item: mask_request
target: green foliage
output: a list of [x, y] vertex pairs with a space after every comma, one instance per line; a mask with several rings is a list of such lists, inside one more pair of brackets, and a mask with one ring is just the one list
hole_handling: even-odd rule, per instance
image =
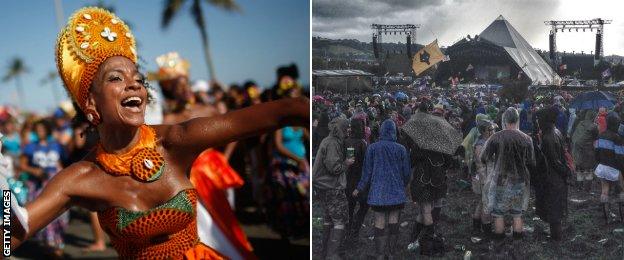
[[18, 57], [15, 57], [10, 63], [10, 64], [6, 73], [3, 78], [3, 81], [7, 82], [13, 79], [19, 78], [20, 76], [29, 72], [29, 70], [25, 65], [22, 59]]
[[[204, 51], [210, 79], [214, 80], [216, 79], [209, 46], [208, 35], [206, 23], [203, 13], [201, 2], [201, 0], [193, 0], [190, 8], [190, 12], [193, 20], [199, 29]], [[164, 3], [164, 7], [162, 15], [161, 25], [163, 29], [169, 28], [168, 27], [175, 16], [179, 13], [186, 1], [187, 0], [166, 0]], [[229, 11], [241, 11], [241, 10], [234, 0], [204, 0], [208, 4]]]

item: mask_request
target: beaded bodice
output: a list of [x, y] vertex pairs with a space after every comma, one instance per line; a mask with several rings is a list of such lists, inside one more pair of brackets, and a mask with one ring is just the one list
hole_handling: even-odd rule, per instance
[[197, 193], [195, 189], [187, 189], [180, 192], [168, 201], [154, 208], [144, 211], [133, 211], [118, 207], [113, 207], [98, 213], [99, 221], [102, 227], [110, 237], [112, 245], [116, 250], [121, 258], [144, 259], [164, 259], [181, 258], [187, 250], [196, 245], [199, 241], [197, 233], [196, 212]]

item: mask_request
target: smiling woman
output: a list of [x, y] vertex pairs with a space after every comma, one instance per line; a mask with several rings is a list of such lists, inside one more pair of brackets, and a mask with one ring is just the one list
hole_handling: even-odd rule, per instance
[[74, 13], [59, 38], [57, 45], [57, 66], [68, 92], [97, 133], [99, 140], [97, 148], [82, 160], [64, 169], [51, 179], [40, 195], [24, 207], [29, 217], [21, 232], [12, 233], [12, 244], [14, 248], [73, 206], [80, 206], [98, 213], [101, 224], [121, 258], [142, 259], [162, 258], [171, 259], [224, 259], [222, 254], [200, 242], [197, 235], [196, 212], [197, 192], [189, 180], [189, 170], [196, 157], [205, 149], [280, 128], [288, 125], [308, 126], [309, 102], [304, 98], [286, 99], [254, 106], [219, 116], [195, 118], [179, 124], [148, 126], [144, 124], [145, 109], [148, 98], [143, 77], [137, 70], [134, 38], [125, 23], [108, 11], [98, 8], [83, 8]]

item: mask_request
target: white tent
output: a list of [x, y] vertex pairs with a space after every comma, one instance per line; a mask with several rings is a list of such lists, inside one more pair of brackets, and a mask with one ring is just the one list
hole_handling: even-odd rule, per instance
[[532, 81], [532, 85], [551, 85], [549, 84], [560, 85], [561, 79], [550, 66], [516, 30], [501, 14], [497, 19], [490, 24], [490, 25], [478, 36], [504, 48], [511, 57], [523, 71]]

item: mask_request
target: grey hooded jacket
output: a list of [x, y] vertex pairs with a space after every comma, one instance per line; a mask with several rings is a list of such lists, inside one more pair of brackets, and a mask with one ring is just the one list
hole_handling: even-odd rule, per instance
[[348, 120], [339, 117], [332, 120], [329, 124], [329, 136], [323, 139], [320, 144], [318, 150], [313, 166], [312, 176], [314, 189], [326, 190], [327, 189], [346, 189], [346, 174], [348, 166], [345, 163], [345, 152], [344, 141], [346, 137], [349, 124]]

